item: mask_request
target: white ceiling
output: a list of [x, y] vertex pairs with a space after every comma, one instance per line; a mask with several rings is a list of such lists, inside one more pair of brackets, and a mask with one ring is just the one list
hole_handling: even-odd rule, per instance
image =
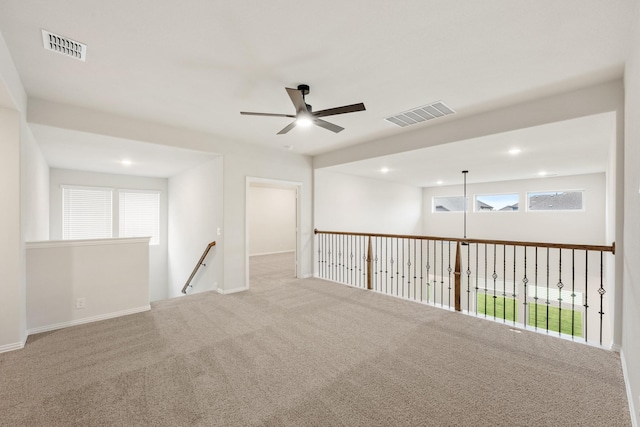
[[[484, 1], [388, 0], [303, 2], [291, 0], [252, 1], [88, 0], [3, 0], [0, 4], [0, 27], [28, 96], [211, 133], [229, 141], [241, 141], [280, 149], [291, 144], [294, 152], [313, 155], [406, 131], [384, 121], [384, 117], [442, 99], [461, 116], [621, 76], [628, 47], [626, 42], [633, 0], [602, 1], [598, 0], [490, 0]], [[293, 107], [284, 89], [304, 82], [312, 86], [307, 101], [317, 110], [364, 101], [368, 111], [327, 118], [346, 129], [337, 135], [320, 128], [295, 129], [286, 135], [276, 135], [289, 119], [241, 116], [240, 111], [293, 113]], [[42, 49], [41, 28], [89, 45], [85, 63]], [[54, 163], [63, 161], [53, 152], [73, 140], [82, 146], [92, 135], [77, 141], [73, 135], [59, 138], [42, 129], [34, 132]], [[118, 144], [98, 138], [86, 146], [84, 160]]]
[[[327, 169], [332, 171], [422, 187], [430, 187], [440, 185], [459, 185], [463, 182], [462, 170], [468, 170], [467, 183], [475, 183], [537, 178], [555, 176], [605, 172], [608, 164], [610, 146], [615, 137], [615, 113], [608, 113], [473, 139], [387, 156], [334, 166]], [[510, 154], [512, 149], [520, 149], [518, 154]], [[383, 168], [387, 169], [386, 173], [381, 172]]]
[[38, 142], [50, 167], [57, 168], [152, 177], [159, 177], [168, 178], [186, 170], [213, 159], [216, 155], [201, 152], [130, 140], [61, 129], [42, 125], [31, 124], [30, 127], [35, 138]]

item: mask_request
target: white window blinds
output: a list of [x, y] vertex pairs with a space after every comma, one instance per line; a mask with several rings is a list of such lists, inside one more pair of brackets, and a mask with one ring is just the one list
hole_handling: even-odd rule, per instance
[[156, 192], [127, 190], [119, 190], [119, 237], [140, 237], [151, 236], [150, 244], [155, 245], [159, 244], [159, 223], [160, 193]]
[[63, 198], [63, 239], [68, 240], [81, 239], [112, 238], [112, 189], [106, 188], [78, 187], [62, 186]]

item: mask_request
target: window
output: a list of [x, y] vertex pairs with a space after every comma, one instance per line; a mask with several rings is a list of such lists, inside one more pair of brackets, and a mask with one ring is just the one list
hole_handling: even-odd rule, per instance
[[501, 194], [479, 195], [475, 196], [475, 212], [499, 211], [510, 212], [518, 211], [519, 205], [519, 195], [514, 193], [515, 194]]
[[549, 192], [534, 192], [528, 193], [528, 209], [531, 211], [558, 211], [583, 210], [583, 191], [551, 191]]
[[151, 237], [150, 245], [159, 245], [160, 201], [160, 192], [151, 190], [118, 190], [117, 206], [114, 206], [114, 189], [98, 187], [72, 186], [62, 185], [63, 199], [63, 226], [62, 236], [63, 240], [78, 239], [91, 239], [121, 237]]
[[119, 190], [119, 237], [136, 237], [151, 236], [150, 245], [159, 245], [159, 216], [160, 192], [128, 190]]
[[446, 197], [433, 197], [433, 212], [463, 212], [465, 209], [465, 201], [463, 196], [450, 196]]
[[86, 187], [62, 186], [63, 200], [63, 239], [67, 240], [82, 239], [112, 238], [112, 189]]

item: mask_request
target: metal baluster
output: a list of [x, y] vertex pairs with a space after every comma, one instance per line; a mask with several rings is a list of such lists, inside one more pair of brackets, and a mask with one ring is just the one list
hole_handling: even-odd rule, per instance
[[398, 296], [398, 289], [400, 285], [400, 277], [399, 279], [400, 274], [399, 270], [400, 256], [400, 252], [399, 239], [396, 238], [396, 256], [397, 260], [396, 265], [396, 296]]
[[[515, 325], [517, 317], [517, 313], [516, 296], [517, 298], [516, 289], [516, 247], [514, 244], [513, 249], [513, 263], [514, 267], [513, 272], [513, 280], [512, 307], [514, 315], [512, 322]], [[505, 273], [505, 282], [506, 280], [506, 271]], [[505, 250], [505, 258], [506, 256], [506, 248]], [[505, 312], [506, 310], [506, 305], [505, 307]]]
[[549, 298], [549, 276], [550, 272], [549, 259], [549, 248], [546, 248], [546, 303], [546, 329], [548, 332], [549, 328], [549, 307], [550, 303]]
[[432, 294], [434, 306], [437, 302], [437, 276], [436, 278], [437, 270], [437, 242], [435, 239], [433, 242], [433, 255], [434, 253], [433, 269]]
[[416, 243], [417, 243], [416, 239], [413, 240], [414, 246], [414, 264], [413, 262], [414, 268], [414, 277], [413, 275], [414, 281], [414, 287], [413, 298], [415, 301], [417, 292], [416, 291], [416, 283], [417, 279], [416, 272], [416, 265], [417, 267], [416, 256], [417, 253], [416, 248]]
[[391, 296], [393, 293], [393, 263], [394, 265], [393, 256], [393, 237], [391, 240], [391, 258], [390, 262], [391, 266]]
[[[497, 278], [498, 276], [496, 272], [497, 250], [497, 245], [493, 244], [494, 249], [493, 254], [493, 272], [492, 276], [493, 280], [493, 316], [495, 321], [496, 315], [496, 302], [497, 298], [496, 294]], [[487, 307], [485, 305], [485, 311], [487, 311]], [[504, 296], [503, 298], [503, 303], [504, 301]]]
[[475, 310], [476, 316], [478, 313], [478, 306], [479, 276], [479, 245], [480, 244], [476, 243], [476, 264], [475, 269], [476, 273], [475, 288], [475, 296], [474, 300], [475, 304]]
[[470, 298], [471, 300], [470, 292], [471, 294], [470, 285], [470, 276], [471, 278], [470, 262], [471, 244], [467, 244], [467, 268], [466, 272], [467, 276], [467, 313], [471, 312], [470, 311]]
[[585, 250], [585, 286], [584, 317], [585, 342], [589, 341], [588, 340], [588, 250]]
[[402, 247], [402, 296], [404, 299], [405, 281], [405, 239], [401, 239]]
[[562, 249], [558, 249], [559, 253], [559, 281], [557, 285], [559, 291], [558, 300], [558, 311], [559, 309], [558, 318], [558, 333], [560, 337], [562, 329], [561, 327], [562, 319], [562, 288], [565, 286], [562, 282]]
[[603, 253], [604, 252], [600, 251], [600, 288], [597, 290], [600, 295], [600, 312], [599, 310], [600, 318], [600, 327], [599, 342], [602, 346], [603, 324], [603, 317], [604, 313], [603, 308], [603, 299], [606, 292], [603, 286]]
[[487, 284], [487, 245], [485, 242], [484, 247], [484, 315], [486, 318], [487, 314], [487, 291], [488, 293]]
[[440, 247], [441, 251], [441, 264], [440, 277], [441, 303], [441, 307], [443, 307], [444, 297], [444, 292], [443, 294], [444, 286], [444, 244], [443, 246], [444, 241], [442, 240], [439, 242], [441, 243]]
[[424, 279], [423, 273], [424, 273], [423, 267], [423, 263], [424, 259], [423, 256], [423, 252], [424, 240], [420, 240], [420, 286], [420, 300], [422, 303], [423, 299], [423, 295]]
[[523, 311], [523, 319], [522, 323], [526, 330], [527, 324], [527, 304], [528, 306], [527, 300], [528, 296], [527, 287], [528, 282], [527, 273], [527, 245], [524, 248], [524, 274], [523, 281], [524, 287], [523, 306], [524, 304]]
[[535, 250], [535, 275], [534, 280], [535, 284], [534, 291], [534, 305], [535, 309], [534, 314], [534, 329], [537, 330], [538, 324], [537, 318], [538, 314], [538, 293], [537, 295], [538, 289], [538, 247], [536, 247]]
[[571, 333], [572, 339], [575, 335], [575, 296], [576, 298], [575, 289], [575, 251], [573, 248], [571, 252], [572, 256], [572, 280], [571, 303]]
[[451, 262], [451, 243], [452, 242], [448, 241], [448, 304], [450, 309], [451, 307], [451, 291], [452, 287], [451, 286], [451, 275], [452, 271]]

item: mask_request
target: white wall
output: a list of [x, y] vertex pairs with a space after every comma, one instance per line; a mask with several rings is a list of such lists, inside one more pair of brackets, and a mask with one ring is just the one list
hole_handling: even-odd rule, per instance
[[278, 188], [259, 186], [250, 186], [248, 197], [248, 222], [250, 246], [249, 247], [250, 255], [259, 255], [295, 251], [296, 203], [296, 189]]
[[310, 157], [288, 152], [278, 148], [264, 148], [236, 141], [228, 141], [211, 134], [177, 128], [157, 123], [140, 121], [98, 111], [33, 99], [29, 101], [29, 122], [62, 128], [190, 149], [223, 155], [224, 172], [223, 181], [224, 197], [223, 201], [224, 221], [223, 231], [225, 239], [224, 252], [224, 284], [217, 287], [221, 291], [237, 290], [245, 288], [247, 272], [246, 259], [247, 252], [245, 230], [246, 196], [246, 177], [255, 177], [301, 183], [301, 190], [299, 194], [300, 216], [299, 250], [298, 254], [299, 276], [310, 276], [312, 272], [312, 247], [313, 243], [312, 216], [312, 161]]
[[[606, 182], [604, 173], [583, 175], [476, 184], [467, 184], [468, 207], [467, 218], [467, 237], [483, 239], [603, 245], [613, 243], [606, 240]], [[438, 196], [463, 196], [463, 185], [425, 188], [423, 192], [424, 207], [423, 222], [423, 231], [426, 235], [446, 237], [463, 237], [463, 212], [432, 212], [432, 198]], [[584, 190], [583, 198], [584, 210], [559, 212], [555, 211], [539, 211], [527, 212], [526, 192], [552, 190]], [[474, 195], [501, 194], [505, 193], [518, 193], [520, 197], [519, 202], [519, 212], [474, 212]]]
[[[27, 327], [30, 334], [37, 333], [108, 318], [149, 310], [149, 238], [126, 238], [121, 239], [77, 240], [36, 242], [27, 244]], [[84, 298], [84, 308], [77, 308], [77, 298]]]
[[23, 241], [29, 241], [49, 240], [49, 167], [46, 160], [27, 125], [23, 123], [21, 131], [21, 183], [22, 219]]
[[180, 291], [209, 243], [216, 240], [216, 245], [210, 251], [205, 261], [206, 266], [202, 266], [192, 280], [189, 294], [217, 289], [223, 283], [224, 273], [224, 236], [217, 233], [218, 229], [223, 230], [223, 161], [221, 156], [208, 162], [186, 171], [169, 179], [169, 237], [168, 296], [173, 297], [181, 295]]
[[20, 202], [20, 115], [17, 111], [0, 109], [0, 196], [3, 202], [0, 214], [0, 352], [20, 348], [24, 345], [26, 337], [26, 312], [24, 296], [24, 269], [21, 230]]
[[[160, 191], [160, 244], [150, 246], [150, 297], [152, 301], [163, 299], [167, 297], [168, 233], [167, 229], [168, 219], [167, 211], [168, 201], [168, 180], [163, 178], [139, 177], [135, 176], [97, 173], [51, 168], [50, 173], [50, 240], [62, 240], [62, 192], [61, 185], [80, 185], [106, 187], [121, 189], [135, 189]], [[114, 196], [114, 215], [116, 220], [119, 213], [118, 204], [118, 198]]]
[[318, 168], [315, 172], [315, 191], [314, 216], [315, 228], [325, 231], [342, 231], [416, 235], [422, 233], [422, 188], [384, 181], [353, 176]]
[[624, 204], [623, 299], [622, 354], [629, 386], [629, 397], [633, 406], [636, 426], [640, 426], [640, 280], [640, 168], [640, 79], [640, 4], [636, 1], [636, 11], [634, 18], [633, 34], [630, 43], [631, 50], [625, 72], [625, 144], [624, 151], [625, 181]]

